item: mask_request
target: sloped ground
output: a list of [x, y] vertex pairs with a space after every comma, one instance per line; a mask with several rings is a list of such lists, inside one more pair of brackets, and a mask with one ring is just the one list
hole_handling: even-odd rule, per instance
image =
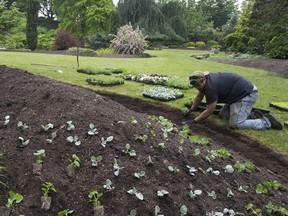
[[[104, 193], [101, 201], [105, 209], [105, 215], [114, 216], [127, 216], [132, 209], [137, 209], [139, 215], [154, 215], [154, 207], [158, 204], [163, 215], [168, 216], [180, 215], [179, 210], [181, 205], [186, 205], [188, 209], [188, 215], [205, 215], [207, 211], [218, 211], [222, 212], [224, 208], [229, 208], [247, 215], [245, 207], [248, 203], [253, 203], [254, 207], [261, 208], [264, 215], [270, 215], [265, 211], [265, 207], [270, 201], [275, 205], [288, 208], [287, 173], [288, 162], [280, 155], [274, 153], [256, 142], [240, 136], [233, 132], [210, 124], [198, 125], [191, 129], [191, 134], [209, 138], [209, 145], [192, 144], [187, 138], [183, 144], [184, 152], [180, 154], [178, 150], [180, 137], [177, 131], [170, 132], [167, 140], [163, 138], [163, 126], [147, 116], [149, 115], [161, 115], [175, 122], [182, 121], [180, 111], [130, 98], [113, 95], [101, 95], [89, 90], [61, 83], [42, 77], [37, 77], [21, 70], [0, 66], [0, 151], [5, 153], [3, 163], [7, 169], [4, 177], [0, 177], [0, 181], [6, 183], [7, 187], [1, 186], [0, 195], [0, 216], [7, 214], [5, 206], [8, 198], [7, 194], [9, 190], [22, 194], [25, 199], [19, 204], [15, 204], [9, 215], [42, 216], [54, 215], [65, 209], [74, 209], [74, 215], [84, 216], [93, 215], [93, 207], [88, 198], [88, 193], [95, 189]], [[57, 192], [52, 194], [52, 205], [49, 211], [45, 211], [40, 208], [41, 184], [47, 181], [51, 182], [55, 185]], [[243, 163], [248, 160], [252, 160], [257, 166], [257, 170], [250, 172], [246, 171], [241, 173], [236, 170], [233, 174], [226, 174], [223, 168], [229, 164], [234, 165], [237, 160]], [[279, 190], [270, 190], [268, 195], [256, 194], [255, 186], [265, 180], [272, 181], [276, 180], [284, 186]], [[32, 171], [32, 164], [37, 160], [33, 153], [40, 149], [45, 149], [46, 155], [41, 175], [35, 175]], [[210, 163], [205, 158], [212, 149], [217, 150], [224, 148], [229, 150], [232, 156], [226, 159], [216, 159]], [[68, 176], [66, 168], [74, 153], [80, 158], [80, 166], [73, 177]], [[136, 152], [137, 157], [131, 157], [121, 151], [128, 142]], [[139, 200], [126, 192], [134, 187], [144, 195], [144, 201]], [[192, 184], [193, 190], [200, 189], [203, 193], [194, 200], [187, 195]], [[68, 142], [66, 138], [72, 135], [78, 135], [82, 143], [78, 146]], [[104, 158], [97, 167], [92, 167], [90, 157], [100, 155]], [[115, 187], [111, 192], [105, 192], [103, 186], [106, 179], [110, 179]], [[17, 148], [19, 143], [18, 136], [31, 140], [26, 148]], [[94, 136], [87, 136], [90, 123], [94, 123], [99, 133]], [[210, 167], [221, 172], [219, 176], [210, 173], [202, 174], [198, 168], [206, 170]], [[114, 158], [122, 168], [118, 177], [113, 172]], [[19, 120], [31, 126], [29, 130], [22, 130], [16, 127]], [[51, 122], [55, 127], [47, 132], [41, 131], [41, 126]], [[101, 145], [101, 138], [113, 136], [113, 140], [107, 144], [105, 148]], [[75, 131], [67, 131], [67, 121], [73, 121], [76, 127]], [[57, 132], [57, 136], [52, 144], [46, 143], [46, 139], [50, 138], [52, 132]], [[134, 173], [143, 170], [147, 174], [141, 179], [134, 178]], [[249, 186], [248, 193], [238, 191], [237, 184]], [[186, 165], [197, 168], [198, 172], [194, 176], [190, 175]], [[170, 192], [163, 197], [157, 197], [156, 191], [164, 189]], [[144, 143], [140, 140], [135, 140], [135, 136], [148, 135], [148, 140]], [[179, 169], [180, 173], [172, 173], [166, 168], [170, 165]], [[10, 115], [11, 122], [6, 126], [2, 125], [6, 115]], [[214, 190], [217, 196], [215, 200], [206, 194]], [[196, 148], [200, 148], [201, 154], [197, 157], [193, 157]], [[227, 187], [234, 193], [234, 197], [227, 197]], [[147, 165], [148, 155], [153, 160], [153, 165]], [[156, 146], [160, 143], [165, 143], [165, 150]], [[132, 116], [137, 120], [137, 124], [131, 124]], [[145, 126], [148, 121], [153, 125], [149, 129]], [[156, 131], [155, 137], [150, 133], [152, 129]]]

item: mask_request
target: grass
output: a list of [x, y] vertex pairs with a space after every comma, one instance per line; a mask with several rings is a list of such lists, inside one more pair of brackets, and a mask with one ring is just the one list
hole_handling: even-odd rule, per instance
[[[288, 80], [267, 71], [245, 67], [229, 65], [210, 61], [200, 60], [196, 60], [190, 56], [195, 55], [204, 54], [208, 51], [178, 50], [164, 49], [166, 50], [156, 50], [146, 51], [154, 58], [110, 58], [80, 57], [80, 67], [90, 67], [101, 68], [105, 67], [124, 68], [134, 74], [155, 74], [172, 76], [188, 82], [188, 76], [195, 70], [206, 70], [212, 72], [230, 72], [239, 74], [251, 80], [259, 89], [259, 98], [254, 107], [269, 110], [279, 120], [283, 122], [288, 120], [288, 112], [280, 111], [269, 106], [269, 102], [287, 102]], [[1, 64], [26, 70], [34, 74], [49, 77], [49, 78], [99, 91], [110, 92], [129, 96], [139, 98], [157, 103], [161, 103], [181, 109], [186, 102], [194, 98], [196, 91], [192, 89], [188, 90], [180, 90], [184, 93], [185, 97], [176, 101], [164, 102], [154, 101], [148, 98], [144, 98], [142, 95], [143, 90], [153, 86], [141, 83], [125, 81], [124, 85], [110, 87], [92, 86], [85, 81], [89, 75], [78, 73], [76, 72], [77, 68], [76, 56], [44, 54], [29, 52], [6, 52], [0, 52]], [[288, 156], [288, 129], [284, 128], [282, 131], [272, 130], [259, 131], [246, 129], [239, 132], [263, 143], [275, 151]], [[226, 126], [228, 123], [215, 117], [208, 119], [214, 121], [221, 125]], [[218, 54], [217, 57], [226, 58], [225, 54]], [[62, 70], [64, 73], [57, 73], [56, 70]], [[211, 51], [211, 58], [215, 57]], [[114, 77], [118, 75], [111, 75]]]

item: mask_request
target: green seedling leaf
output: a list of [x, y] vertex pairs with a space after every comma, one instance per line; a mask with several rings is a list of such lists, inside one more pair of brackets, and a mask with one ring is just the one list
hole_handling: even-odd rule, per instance
[[99, 200], [103, 195], [103, 193], [96, 191], [98, 190], [94, 190], [88, 193], [90, 194], [88, 194], [89, 202], [91, 202], [92, 203], [94, 207], [101, 206], [101, 201]]
[[146, 164], [149, 165], [153, 165], [154, 163], [152, 160], [151, 156], [148, 156], [148, 160]]
[[56, 192], [56, 190], [54, 184], [50, 182], [46, 182], [42, 184], [42, 188], [41, 188], [43, 196], [48, 197], [49, 197], [49, 195], [52, 191]]
[[201, 195], [202, 194], [202, 190], [193, 190], [195, 191], [191, 190], [190, 190], [188, 195], [189, 195], [190, 198], [195, 199], [196, 197]]
[[77, 146], [81, 145], [81, 141], [79, 140], [77, 139], [79, 139], [77, 135], [73, 136], [75, 137], [71, 136], [67, 137], [67, 139], [66, 139], [68, 142], [73, 143], [73, 141], [76, 146]]
[[234, 172], [234, 167], [233, 169], [232, 165], [226, 165], [224, 169], [225, 174], [226, 173], [229, 173], [230, 174]]
[[158, 191], [157, 192], [157, 196], [159, 197], [163, 197], [163, 196], [168, 194], [170, 193], [166, 190], [160, 190]]
[[6, 117], [5, 115], [4, 125], [8, 125], [10, 121], [10, 116], [8, 114]]
[[139, 179], [145, 176], [145, 171], [141, 171], [137, 173], [134, 173], [134, 176]]
[[227, 190], [227, 196], [228, 198], [233, 197], [234, 197], [234, 194], [230, 188], [225, 189]]
[[139, 135], [135, 135], [135, 140], [140, 140], [144, 143], [147, 141], [148, 137], [147, 135], [142, 135], [144, 136]]
[[91, 156], [91, 160], [92, 166], [97, 167], [101, 161], [102, 160], [102, 156]]
[[216, 170], [212, 170], [214, 169], [211, 167], [209, 167], [206, 171], [206, 173], [210, 173], [209, 172], [213, 173], [213, 174], [218, 176], [219, 174], [220, 176], [220, 171]]
[[103, 147], [107, 147], [106, 146], [107, 143], [112, 141], [114, 137], [112, 136], [110, 136], [106, 139], [102, 137], [101, 140], [101, 144]]
[[179, 173], [180, 171], [177, 167], [169, 166], [168, 165], [168, 170], [173, 173]]
[[47, 139], [46, 141], [47, 143], [52, 144], [54, 139], [57, 137], [57, 133], [55, 132], [54, 131], [51, 135], [51, 139]]
[[31, 127], [27, 125], [27, 124], [20, 121], [17, 123], [17, 127], [23, 130], [29, 129]]
[[38, 149], [36, 153], [32, 153], [36, 156], [37, 156], [37, 158], [36, 163], [41, 164], [45, 163], [44, 162], [45, 154], [45, 150], [44, 149], [40, 149], [39, 151]]
[[256, 193], [259, 194], [268, 194], [268, 190], [261, 184], [257, 184], [256, 187]]
[[6, 203], [6, 207], [11, 208], [12, 208], [13, 204], [16, 203], [16, 204], [20, 203], [23, 199], [24, 198], [21, 194], [13, 192], [14, 191], [9, 191], [8, 196], [9, 194], [8, 202]]
[[134, 186], [133, 188], [127, 191], [127, 193], [132, 194], [130, 195], [134, 195], [140, 200], [144, 200], [144, 197], [142, 193], [138, 192], [136, 188]]
[[156, 145], [158, 146], [156, 147], [163, 149], [165, 149], [166, 148], [165, 143], [160, 143]]
[[23, 148], [25, 147], [29, 144], [30, 140], [28, 139], [26, 140], [22, 137], [18, 137], [18, 141], [19, 139], [21, 143], [16, 147]]
[[189, 174], [193, 176], [195, 176], [195, 174], [197, 171], [198, 170], [194, 167], [191, 167], [187, 165], [186, 166], [189, 170]]
[[130, 154], [128, 155], [132, 157], [136, 156], [136, 151], [131, 149], [131, 147], [129, 143], [128, 142], [125, 146], [125, 149], [121, 151], [125, 153], [126, 154]]
[[104, 183], [103, 188], [107, 190], [107, 191], [111, 191], [115, 189], [116, 188], [112, 185], [112, 181], [110, 179], [106, 179], [105, 184]]
[[207, 192], [208, 196], [212, 198], [212, 199], [216, 199], [217, 198], [216, 195], [215, 191], [210, 191], [212, 192]]
[[66, 130], [69, 131], [74, 131], [75, 129], [75, 124], [74, 126], [73, 121], [69, 121], [67, 122], [67, 126]]
[[125, 167], [119, 167], [118, 163], [116, 158], [114, 158], [114, 162], [113, 167], [114, 175], [117, 176], [119, 175], [120, 170], [124, 168]]
[[135, 117], [133, 115], [131, 118], [131, 123], [132, 125], [136, 125], [137, 123], [137, 121]]
[[53, 129], [54, 125], [51, 123], [46, 124], [48, 125], [41, 125], [41, 126], [44, 131], [48, 131], [49, 129]]
[[89, 126], [90, 130], [88, 131], [88, 135], [93, 136], [93, 135], [97, 135], [98, 133], [97, 129], [96, 129], [94, 124], [92, 123], [90, 123]]
[[180, 215], [183, 216], [187, 214], [188, 212], [188, 208], [184, 205], [183, 204], [180, 208]]
[[76, 169], [74, 168], [79, 168], [80, 166], [80, 161], [79, 157], [75, 154], [73, 154], [72, 157], [71, 161], [70, 159], [69, 162], [68, 166], [73, 168]]
[[131, 213], [127, 216], [137, 216], [137, 210], [136, 209], [133, 209], [129, 212]]
[[65, 210], [58, 212], [58, 216], [67, 216], [73, 213], [74, 211], [75, 210], [66, 209]]
[[165, 216], [159, 213], [161, 213], [161, 210], [159, 206], [157, 205], [156, 204], [154, 211], [154, 215], [157, 216]]

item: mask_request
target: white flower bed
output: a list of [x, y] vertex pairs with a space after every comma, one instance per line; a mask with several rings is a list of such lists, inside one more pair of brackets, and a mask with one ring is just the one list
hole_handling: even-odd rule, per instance
[[177, 89], [172, 90], [164, 87], [152, 87], [154, 88], [144, 90], [143, 95], [143, 96], [152, 98], [158, 100], [166, 101], [173, 100], [184, 97], [184, 94]]

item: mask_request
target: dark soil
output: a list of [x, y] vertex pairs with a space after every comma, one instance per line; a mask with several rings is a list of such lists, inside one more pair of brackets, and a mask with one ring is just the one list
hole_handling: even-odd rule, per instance
[[[105, 216], [127, 216], [132, 209], [137, 209], [139, 215], [147, 216], [154, 215], [154, 209], [157, 204], [161, 209], [161, 213], [166, 216], [173, 216], [180, 215], [179, 210], [182, 205], [186, 205], [188, 209], [188, 215], [199, 216], [206, 215], [206, 211], [223, 211], [224, 207], [248, 215], [245, 206], [249, 203], [253, 203], [254, 208], [261, 208], [264, 215], [270, 215], [264, 208], [270, 201], [275, 205], [288, 208], [287, 159], [256, 142], [240, 135], [226, 128], [220, 128], [208, 122], [201, 125], [197, 125], [191, 129], [191, 134], [209, 138], [209, 145], [192, 144], [186, 137], [183, 146], [185, 151], [181, 155], [178, 151], [180, 136], [176, 131], [170, 132], [167, 140], [163, 136], [163, 126], [150, 118], [148, 115], [164, 116], [175, 123], [183, 120], [179, 110], [117, 95], [100, 94], [90, 90], [62, 83], [43, 77], [35, 76], [21, 70], [0, 66], [0, 152], [4, 152], [2, 163], [6, 167], [6, 171], [0, 179], [6, 186], [1, 185], [0, 196], [0, 215], [6, 215], [45, 216], [57, 215], [59, 211], [66, 209], [74, 209], [73, 215], [85, 216], [93, 215], [93, 206], [89, 202], [88, 193], [95, 189], [104, 193], [101, 201], [105, 209]], [[55, 185], [57, 192], [51, 192], [52, 204], [50, 210], [46, 211], [41, 208], [41, 185], [47, 181], [51, 182]], [[248, 171], [240, 172], [236, 170], [233, 174], [226, 174], [223, 168], [229, 164], [234, 165], [237, 160], [243, 163], [248, 160], [252, 160], [257, 167], [257, 171]], [[265, 180], [272, 181], [277, 181], [283, 185], [280, 190], [270, 189], [268, 195], [255, 193], [255, 186]], [[46, 155], [41, 175], [33, 174], [32, 164], [37, 160], [33, 153], [40, 149], [45, 149]], [[216, 159], [210, 163], [205, 158], [209, 150], [225, 148], [233, 155], [226, 159]], [[5, 207], [8, 197], [9, 190], [22, 194], [25, 198], [21, 203], [13, 205], [11, 212]], [[81, 164], [72, 177], [67, 175], [67, 166], [74, 153], [81, 159]], [[189, 174], [186, 165], [206, 170], [210, 167], [221, 172], [219, 176], [210, 173], [204, 174], [199, 171], [193, 176]], [[193, 201], [188, 195], [190, 185], [204, 192]], [[137, 157], [131, 157], [121, 151], [128, 142], [136, 152]], [[134, 187], [144, 195], [144, 201], [139, 200], [126, 192]], [[92, 167], [90, 157], [100, 155], [104, 158], [98, 167]], [[78, 135], [82, 143], [78, 146], [68, 142], [66, 137]], [[112, 191], [106, 192], [103, 187], [105, 179], [110, 179], [115, 187]], [[94, 123], [99, 133], [94, 136], [87, 135], [90, 123]], [[18, 136], [31, 141], [25, 148], [19, 148]], [[114, 176], [113, 169], [114, 158], [121, 168], [119, 176]], [[101, 144], [101, 139], [110, 136], [115, 138], [104, 148]], [[51, 122], [55, 127], [44, 133], [40, 126]], [[19, 120], [29, 125], [30, 129], [22, 130], [16, 126]], [[46, 139], [50, 138], [52, 132], [57, 132], [57, 136], [51, 145], [46, 143]], [[237, 184], [250, 186], [247, 193], [238, 191]], [[141, 179], [134, 178], [134, 173], [143, 170], [147, 174]], [[75, 125], [75, 131], [68, 131], [66, 122], [71, 120]], [[166, 189], [170, 193], [162, 197], [157, 197], [156, 191]], [[148, 135], [146, 143], [135, 139], [136, 135]], [[170, 165], [179, 169], [180, 173], [172, 173], [166, 168]], [[4, 127], [4, 120], [6, 115], [10, 115], [10, 123]], [[234, 197], [227, 198], [227, 187], [233, 191]], [[215, 200], [206, 194], [214, 190], [217, 196]], [[201, 156], [193, 157], [196, 148], [201, 149]], [[149, 155], [154, 163], [150, 166], [146, 164]], [[166, 149], [160, 149], [156, 144], [165, 143]], [[132, 116], [137, 120], [137, 124], [130, 123]], [[145, 127], [148, 121], [153, 125], [149, 128]], [[155, 137], [150, 133], [152, 129], [156, 131]]]

